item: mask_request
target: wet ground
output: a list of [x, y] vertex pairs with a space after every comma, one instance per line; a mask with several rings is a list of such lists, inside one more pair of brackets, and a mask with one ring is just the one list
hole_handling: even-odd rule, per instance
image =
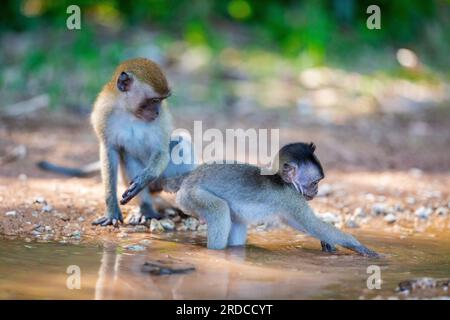
[[[450, 298], [449, 292], [441, 288], [411, 292], [409, 296], [395, 291], [399, 282], [419, 277], [450, 278], [450, 234], [438, 234], [433, 237], [417, 236], [402, 239], [396, 235], [383, 234], [364, 231], [353, 232], [362, 242], [384, 255], [382, 259], [368, 259], [344, 250], [335, 255], [323, 254], [317, 241], [287, 229], [279, 229], [271, 231], [252, 231], [248, 245], [244, 248], [235, 248], [222, 251], [212, 251], [205, 249], [205, 239], [203, 234], [182, 232], [157, 236], [138, 234], [119, 242], [71, 244], [30, 242], [3, 239], [0, 245], [0, 299], [360, 299], [393, 298], [397, 299], [416, 298]], [[196, 270], [185, 274], [151, 275], [142, 271], [144, 262], [156, 260], [171, 261], [182, 264], [192, 264]], [[380, 266], [382, 283], [380, 290], [367, 288], [367, 279], [373, 273], [367, 273], [367, 268], [372, 265]], [[73, 275], [67, 273], [69, 266], [80, 267], [80, 289], [67, 289], [67, 283]], [[126, 248], [131, 244], [136, 245], [131, 250]]]

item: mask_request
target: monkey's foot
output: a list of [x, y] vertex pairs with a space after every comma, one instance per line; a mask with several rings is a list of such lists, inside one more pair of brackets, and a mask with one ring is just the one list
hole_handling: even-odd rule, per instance
[[150, 204], [145, 203], [140, 206], [140, 210], [137, 212], [131, 214], [127, 217], [126, 222], [128, 224], [135, 225], [142, 224], [146, 224], [148, 220], [149, 221], [154, 218], [157, 219], [161, 218], [161, 216], [158, 212], [154, 210]]
[[321, 241], [322, 251], [325, 252], [331, 253], [335, 253], [337, 250], [335, 246], [327, 243], [323, 241]]
[[119, 220], [122, 224], [123, 223], [123, 219], [121, 217], [118, 219], [104, 216], [102, 217], [97, 219], [92, 222], [92, 225], [108, 226], [109, 225], [118, 226], [119, 224]]

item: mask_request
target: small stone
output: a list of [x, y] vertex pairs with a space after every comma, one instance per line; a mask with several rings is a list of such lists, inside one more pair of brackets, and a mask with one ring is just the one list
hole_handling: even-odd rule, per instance
[[442, 216], [442, 215], [446, 215], [448, 213], [448, 209], [445, 207], [438, 207], [435, 212], [437, 213], [435, 214]]
[[145, 246], [147, 246], [151, 244], [151, 241], [147, 239], [144, 239], [139, 242], [139, 243]]
[[52, 230], [53, 229], [49, 226], [45, 226], [44, 230], [47, 232], [51, 232]]
[[27, 181], [28, 178], [27, 175], [22, 173], [23, 174], [19, 174], [18, 179], [23, 182], [26, 181]]
[[390, 213], [388, 214], [384, 217], [384, 219], [385, 221], [390, 224], [395, 222], [397, 221], [397, 217], [394, 214]]
[[146, 250], [146, 247], [141, 245], [136, 244], [134, 245], [130, 245], [123, 247], [127, 250], [134, 251], [142, 251]]
[[416, 210], [414, 214], [418, 217], [422, 219], [428, 219], [431, 213], [432, 213], [432, 209], [431, 208], [427, 208], [422, 206]]
[[133, 232], [139, 233], [142, 232], [147, 232], [148, 230], [148, 228], [144, 225], [137, 225], [133, 227]]
[[328, 223], [335, 224], [339, 223], [340, 222], [340, 218], [337, 214], [330, 212], [327, 212], [323, 213], [319, 213], [317, 214], [321, 220], [322, 220]]
[[78, 231], [75, 231], [71, 233], [71, 237], [78, 239], [81, 238], [81, 232], [77, 230]]
[[175, 224], [172, 220], [168, 219], [162, 219], [161, 218], [160, 223], [166, 231], [171, 231], [175, 229]]
[[70, 220], [69, 216], [68, 215], [64, 213], [63, 213], [58, 212], [54, 213], [54, 216], [59, 218], [64, 221], [66, 221]]
[[40, 196], [39, 196], [35, 198], [34, 202], [36, 203], [45, 204], [46, 202], [45, 198], [44, 198]]
[[185, 225], [187, 230], [194, 231], [196, 231], [199, 224], [199, 222], [196, 218], [190, 217], [185, 220], [184, 221], [184, 225]]
[[164, 232], [164, 228], [161, 224], [159, 220], [153, 219], [151, 219], [150, 226], [150, 232], [155, 233]]
[[84, 222], [85, 220], [85, 218], [80, 216], [77, 220], [80, 222]]
[[178, 215], [173, 217], [172, 216], [171, 220], [176, 223], [176, 222], [180, 222], [181, 221], [181, 217]]
[[42, 208], [43, 213], [44, 212], [50, 212], [54, 209], [53, 208], [51, 205], [47, 204]]
[[416, 202], [415, 198], [411, 196], [410, 196], [406, 198], [406, 202], [411, 205], [415, 204]]
[[176, 226], [176, 230], [179, 231], [187, 231], [187, 228], [185, 224], [184, 223], [180, 223]]
[[375, 201], [375, 196], [373, 194], [369, 193], [368, 192], [365, 196], [366, 200], [371, 202]]
[[198, 226], [197, 231], [206, 231], [207, 229], [207, 224], [203, 223], [202, 223]]
[[39, 231], [35, 230], [34, 230], [30, 233], [34, 236], [39, 236], [41, 233]]
[[177, 216], [178, 214], [178, 213], [175, 209], [171, 208], [166, 208], [164, 211], [165, 215], [169, 216], [170, 217]]
[[9, 211], [5, 213], [5, 216], [9, 216], [14, 217], [18, 214], [17, 213], [16, 211]]
[[372, 214], [375, 215], [381, 215], [385, 213], [386, 211], [386, 205], [383, 203], [375, 203], [372, 207]]
[[38, 212], [37, 211], [33, 211], [31, 215], [34, 217], [37, 217], [38, 216]]

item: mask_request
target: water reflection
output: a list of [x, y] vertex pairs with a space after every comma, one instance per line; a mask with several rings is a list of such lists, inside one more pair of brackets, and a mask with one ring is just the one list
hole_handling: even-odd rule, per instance
[[[386, 297], [396, 295], [394, 289], [399, 281], [416, 277], [448, 277], [450, 273], [450, 241], [427, 239], [401, 239], [388, 235], [358, 235], [365, 243], [385, 254], [385, 258], [375, 261], [357, 256], [348, 252], [332, 255], [320, 253], [318, 241], [281, 230], [268, 233], [255, 233], [250, 236], [250, 243], [244, 248], [235, 248], [222, 251], [205, 250], [204, 236], [196, 236], [190, 233], [165, 235], [158, 239], [151, 239], [144, 251], [133, 252], [122, 248], [127, 244], [138, 243], [149, 235], [137, 235], [127, 239], [127, 243], [105, 243], [99, 246], [91, 245], [69, 245], [42, 243], [25, 244], [19, 241], [2, 241], [0, 248], [0, 299], [220, 299], [284, 299], [335, 298], [372, 298], [380, 295]], [[195, 265], [196, 270], [192, 273], [156, 276], [142, 272], [142, 265], [147, 261], [168, 259]], [[381, 265], [383, 281], [382, 291], [375, 291], [366, 289], [366, 267], [371, 264]], [[67, 275], [66, 270], [69, 265], [78, 265], [81, 269], [81, 290], [69, 290], [66, 286]]]

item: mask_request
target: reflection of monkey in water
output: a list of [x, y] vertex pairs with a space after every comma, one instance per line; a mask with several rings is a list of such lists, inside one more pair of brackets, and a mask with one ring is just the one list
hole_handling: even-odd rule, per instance
[[208, 233], [207, 247], [211, 249], [223, 249], [229, 246], [245, 245], [247, 233], [247, 224], [257, 222], [278, 216], [289, 225], [298, 230], [320, 239], [323, 251], [332, 252], [336, 250], [335, 245], [339, 245], [367, 256], [376, 257], [377, 253], [365, 247], [352, 236], [317, 218], [305, 200], [312, 200], [317, 194], [319, 181], [324, 178], [322, 167], [314, 153], [315, 149], [315, 144], [295, 143], [284, 146], [279, 152], [279, 171], [273, 175], [261, 175], [260, 168], [247, 164], [204, 164], [182, 177], [167, 179], [163, 182], [163, 188], [168, 191], [177, 192], [177, 203], [185, 213], [196, 215], [206, 220]]

